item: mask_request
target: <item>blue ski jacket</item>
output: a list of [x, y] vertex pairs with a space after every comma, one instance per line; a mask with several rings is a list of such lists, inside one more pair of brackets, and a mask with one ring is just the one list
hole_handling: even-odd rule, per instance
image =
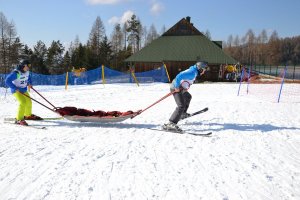
[[185, 89], [189, 89], [185, 87], [186, 84], [183, 84], [184, 82], [188, 84], [188, 87], [193, 84], [198, 74], [198, 70], [196, 65], [194, 65], [179, 73], [172, 82], [171, 87], [171, 89], [179, 88], [181, 87]]
[[16, 69], [15, 69], [8, 75], [5, 81], [6, 85], [11, 89], [11, 93], [15, 93], [17, 89], [18, 90], [22, 93], [25, 93], [27, 90], [27, 86], [32, 84], [31, 77], [29, 71], [23, 73], [20, 71]]

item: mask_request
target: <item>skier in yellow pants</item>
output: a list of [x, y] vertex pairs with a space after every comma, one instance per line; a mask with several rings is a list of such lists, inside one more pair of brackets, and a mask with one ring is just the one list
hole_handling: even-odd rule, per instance
[[29, 72], [29, 68], [31, 65], [29, 61], [27, 60], [22, 60], [15, 70], [13, 70], [11, 74], [8, 75], [5, 82], [7, 86], [9, 86], [13, 95], [19, 103], [19, 105], [15, 123], [21, 125], [28, 125], [26, 121], [24, 120], [41, 120], [42, 118], [32, 114], [32, 102], [30, 98], [28, 97], [30, 96], [27, 90], [27, 87], [31, 87], [31, 77]]

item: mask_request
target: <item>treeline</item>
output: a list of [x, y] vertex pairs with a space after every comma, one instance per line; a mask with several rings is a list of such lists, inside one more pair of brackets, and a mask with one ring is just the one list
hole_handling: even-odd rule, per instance
[[[60, 74], [69, 71], [73, 68], [85, 67], [87, 70], [96, 68], [103, 64], [122, 71], [126, 70], [127, 66], [122, 62], [131, 55], [139, 50], [144, 46], [150, 43], [155, 39], [160, 36], [157, 31], [154, 25], [152, 24], [149, 29], [141, 24], [140, 20], [134, 15], [123, 25], [119, 24], [115, 24], [113, 31], [110, 36], [106, 36], [104, 24], [99, 16], [96, 19], [91, 29], [88, 40], [85, 44], [81, 42], [78, 36], [71, 43], [67, 50], [62, 44], [61, 41], [52, 41], [50, 47], [47, 47], [43, 41], [39, 40], [32, 49], [22, 42], [21, 41], [17, 34], [16, 27], [12, 20], [10, 23], [2, 12], [0, 13], [0, 73], [8, 73], [18, 62], [18, 60], [26, 58], [31, 60], [32, 64], [32, 68], [31, 71], [44, 74]], [[163, 27], [161, 33], [165, 32], [165, 27]]]
[[[99, 16], [98, 16], [92, 26], [87, 43], [82, 43], [77, 35], [68, 48], [64, 47], [61, 41], [53, 41], [48, 48], [44, 42], [40, 40], [31, 48], [22, 42], [18, 36], [15, 25], [13, 21], [8, 21], [4, 14], [0, 11], [0, 73], [8, 73], [17, 64], [19, 59], [26, 58], [30, 59], [32, 63], [32, 67], [31, 71], [44, 74], [61, 74], [74, 68], [84, 67], [88, 70], [93, 69], [103, 64], [111, 67], [120, 71], [129, 70], [123, 61], [131, 55], [153, 41], [166, 31], [165, 25], [159, 33], [153, 24], [148, 28], [142, 24], [136, 15], [132, 15], [131, 19], [122, 25], [116, 23], [110, 36], [106, 36], [104, 24]], [[243, 38], [229, 36], [228, 40], [224, 45], [224, 51], [243, 64], [254, 65], [271, 65], [300, 64], [300, 37], [298, 37], [280, 39], [276, 31], [274, 31], [269, 38], [264, 29], [257, 37], [250, 29]], [[208, 29], [204, 34], [209, 39], [211, 39]]]
[[265, 29], [257, 37], [251, 29], [245, 34], [245, 36], [241, 38], [238, 36], [233, 37], [232, 35], [228, 37], [227, 43], [225, 43], [224, 48], [225, 52], [230, 55], [238, 61], [243, 64], [255, 66], [256, 65], [261, 65], [280, 66], [291, 65], [295, 66], [300, 64], [300, 36], [296, 36], [291, 38], [279, 38], [277, 31], [273, 31], [269, 38]]

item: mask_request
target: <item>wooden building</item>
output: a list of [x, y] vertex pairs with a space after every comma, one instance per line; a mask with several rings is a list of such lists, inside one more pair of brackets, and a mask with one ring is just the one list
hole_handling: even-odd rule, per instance
[[198, 30], [194, 27], [190, 20], [190, 16], [185, 18], [183, 18], [161, 36], [145, 47], [125, 60], [127, 64], [134, 67], [136, 72], [141, 72], [151, 70], [160, 67], [164, 64], [166, 65], [171, 79], [173, 79], [179, 72], [188, 68], [200, 60], [208, 61], [211, 71], [204, 77], [205, 80], [218, 81], [220, 64], [235, 64], [236, 60], [226, 54], [222, 49], [222, 42], [218, 41], [212, 41], [210, 40]]

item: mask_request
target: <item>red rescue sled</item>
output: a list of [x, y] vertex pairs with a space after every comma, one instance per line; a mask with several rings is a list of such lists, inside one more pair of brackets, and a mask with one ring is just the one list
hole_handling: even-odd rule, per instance
[[82, 109], [74, 107], [64, 107], [62, 108], [56, 108], [55, 112], [59, 113], [62, 116], [66, 119], [67, 119], [71, 121], [85, 122], [102, 123], [108, 123], [121, 122], [138, 114], [141, 111], [134, 112], [130, 110], [130, 111], [123, 112], [117, 111], [110, 111], [106, 112], [101, 110], [93, 111], [88, 110], [86, 109]]

